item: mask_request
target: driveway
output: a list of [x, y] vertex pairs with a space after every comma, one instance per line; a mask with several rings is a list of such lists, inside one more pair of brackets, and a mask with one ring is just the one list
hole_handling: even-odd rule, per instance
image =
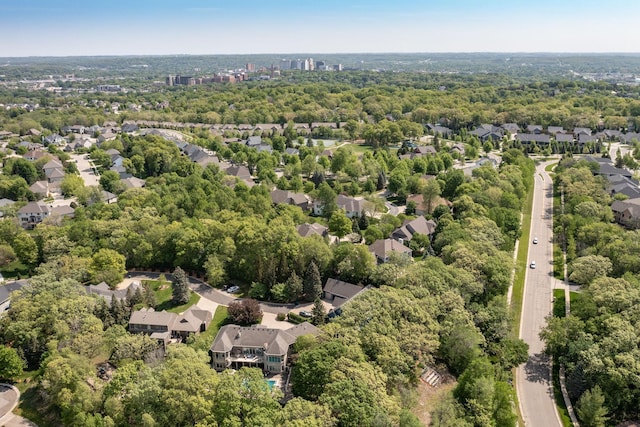
[[83, 178], [85, 186], [95, 186], [99, 185], [99, 176], [94, 173], [93, 163], [89, 160], [86, 154], [71, 154], [70, 157], [75, 161], [81, 177]]

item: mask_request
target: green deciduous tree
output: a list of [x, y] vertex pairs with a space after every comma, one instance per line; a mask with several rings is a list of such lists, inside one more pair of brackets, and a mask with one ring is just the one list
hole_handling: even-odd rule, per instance
[[0, 345], [0, 379], [9, 380], [15, 379], [21, 375], [24, 367], [25, 367], [25, 363], [19, 356], [15, 349], [7, 346]]

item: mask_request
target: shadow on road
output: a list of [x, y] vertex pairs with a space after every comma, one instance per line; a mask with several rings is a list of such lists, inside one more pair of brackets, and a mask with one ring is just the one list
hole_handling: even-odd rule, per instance
[[550, 383], [550, 359], [544, 353], [537, 353], [539, 354], [530, 355], [524, 367], [527, 378], [527, 381], [541, 383]]

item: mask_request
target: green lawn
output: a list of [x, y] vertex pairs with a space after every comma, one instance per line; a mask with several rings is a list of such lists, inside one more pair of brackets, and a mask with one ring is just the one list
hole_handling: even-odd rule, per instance
[[545, 171], [550, 172], [552, 172], [555, 167], [557, 164], [558, 163], [553, 163], [551, 164], [550, 164], [545, 167]]
[[228, 322], [228, 310], [226, 306], [219, 305], [207, 330], [196, 337], [189, 345], [199, 350], [207, 351], [210, 347], [219, 329]]
[[565, 317], [566, 311], [565, 293], [564, 289], [554, 289], [553, 292], [554, 299], [553, 306], [553, 317]]
[[29, 268], [23, 264], [18, 260], [13, 262], [1, 268], [0, 267], [0, 271], [5, 279], [11, 279], [15, 278], [17, 279], [29, 276]]
[[184, 311], [199, 301], [200, 296], [192, 292], [189, 301], [185, 304], [176, 306], [172, 300], [172, 293], [171, 282], [167, 281], [151, 280], [147, 280], [142, 283], [147, 284], [152, 288], [156, 297], [157, 304], [155, 310], [160, 311], [166, 310], [170, 312], [179, 313]]

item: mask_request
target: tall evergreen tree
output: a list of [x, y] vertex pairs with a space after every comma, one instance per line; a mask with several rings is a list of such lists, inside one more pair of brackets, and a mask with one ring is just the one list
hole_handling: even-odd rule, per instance
[[316, 263], [312, 260], [309, 264], [307, 269], [305, 275], [303, 283], [303, 289], [306, 301], [312, 301], [321, 296], [322, 292], [322, 286], [321, 277]]
[[294, 270], [288, 278], [286, 282], [286, 289], [288, 298], [293, 301], [298, 301], [301, 297], [303, 293], [303, 284], [301, 279]]
[[172, 298], [175, 304], [179, 305], [186, 304], [189, 300], [190, 296], [190, 292], [187, 275], [182, 268], [178, 267], [174, 270], [173, 276], [172, 289]]
[[314, 305], [312, 311], [313, 316], [312, 319], [312, 323], [315, 325], [321, 325], [325, 323], [325, 319], [326, 313], [324, 306], [320, 298], [319, 297], [314, 300]]

